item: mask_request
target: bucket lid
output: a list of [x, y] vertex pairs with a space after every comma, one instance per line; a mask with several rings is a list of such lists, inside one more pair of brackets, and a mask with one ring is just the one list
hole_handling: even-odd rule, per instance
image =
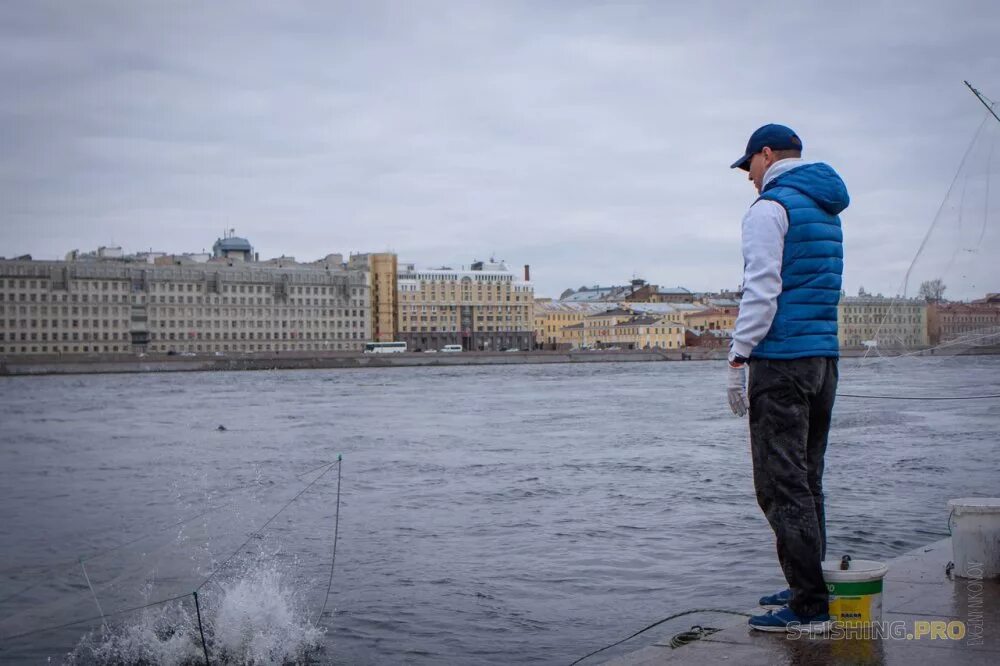
[[1000, 513], [1000, 498], [978, 497], [972, 497], [970, 498], [962, 498], [949, 500], [948, 505], [949, 510], [954, 512], [957, 515], [961, 514]]
[[882, 579], [888, 571], [888, 566], [881, 562], [868, 560], [852, 559], [849, 563], [849, 569], [841, 570], [841, 560], [827, 560], [822, 563], [822, 567], [824, 579], [830, 582], [863, 582]]

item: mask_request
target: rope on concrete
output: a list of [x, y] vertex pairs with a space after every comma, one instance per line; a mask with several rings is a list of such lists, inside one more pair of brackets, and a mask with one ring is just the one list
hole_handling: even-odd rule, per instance
[[751, 617], [749, 613], [724, 609], [712, 609], [700, 608], [689, 610], [674, 614], [651, 624], [623, 639], [594, 651], [572, 662], [569, 666], [574, 666], [592, 656], [623, 643], [653, 628], [671, 620], [684, 616], [696, 613], [717, 613]]

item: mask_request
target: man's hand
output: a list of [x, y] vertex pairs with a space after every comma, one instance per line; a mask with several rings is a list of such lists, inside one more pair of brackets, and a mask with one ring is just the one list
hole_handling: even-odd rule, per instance
[[734, 414], [739, 417], [745, 416], [749, 408], [749, 402], [746, 388], [747, 372], [745, 363], [735, 363], [730, 360], [728, 372], [728, 382], [727, 393], [729, 404]]

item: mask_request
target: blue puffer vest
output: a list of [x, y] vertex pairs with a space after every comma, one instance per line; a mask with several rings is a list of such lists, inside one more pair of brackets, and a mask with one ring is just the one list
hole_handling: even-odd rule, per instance
[[782, 291], [777, 300], [777, 310], [768, 334], [753, 350], [751, 358], [786, 359], [839, 356], [837, 310], [842, 284], [843, 260], [843, 238], [839, 214], [849, 205], [849, 196], [843, 181], [831, 167], [822, 163], [813, 163], [792, 169], [776, 177], [764, 187], [759, 199], [772, 200], [782, 205], [787, 212], [788, 230], [785, 237], [781, 271]]

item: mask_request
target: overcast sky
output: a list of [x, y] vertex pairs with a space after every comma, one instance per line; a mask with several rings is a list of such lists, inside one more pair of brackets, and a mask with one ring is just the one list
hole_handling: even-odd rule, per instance
[[626, 282], [635, 275], [657, 284], [702, 290], [737, 287], [741, 279], [740, 218], [755, 194], [742, 172], [729, 170], [753, 129], [769, 121], [789, 124], [803, 137], [806, 158], [830, 162], [846, 180], [853, 202], [845, 213], [846, 289], [895, 292], [986, 111], [961, 83], [966, 78], [991, 97], [1000, 99], [1000, 2], [736, 2], [484, 2], [41, 2], [0, 4], [0, 255], [60, 259], [68, 250], [118, 244], [126, 250], [201, 251], [231, 226], [265, 258], [284, 254], [311, 261], [328, 253], [391, 250], [423, 266], [459, 265], [494, 255], [517, 268], [530, 263], [537, 295], [557, 296], [565, 287]]

